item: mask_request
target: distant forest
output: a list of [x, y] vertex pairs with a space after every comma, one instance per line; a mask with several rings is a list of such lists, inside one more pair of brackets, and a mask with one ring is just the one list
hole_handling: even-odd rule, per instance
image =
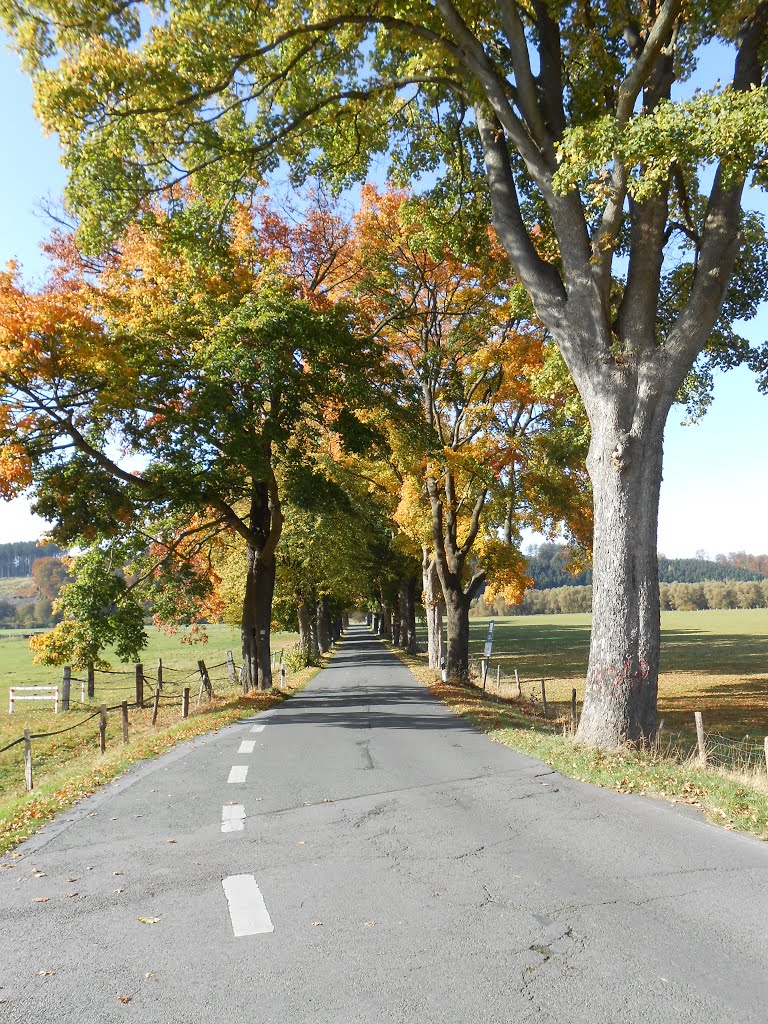
[[65, 553], [55, 545], [40, 546], [35, 541], [0, 544], [0, 579], [15, 577], [27, 577], [31, 575], [33, 562], [39, 558], [59, 556]]
[[[703, 558], [669, 559], [663, 556], [659, 556], [659, 578], [661, 583], [700, 583], [713, 581], [758, 582], [768, 577], [768, 555], [747, 555], [744, 551], [727, 555], [719, 555], [713, 560]], [[571, 556], [570, 549], [564, 545], [552, 544], [542, 544], [529, 550], [527, 557], [528, 574], [534, 581], [535, 590], [592, 585], [592, 574], [589, 568], [575, 575], [566, 568]]]

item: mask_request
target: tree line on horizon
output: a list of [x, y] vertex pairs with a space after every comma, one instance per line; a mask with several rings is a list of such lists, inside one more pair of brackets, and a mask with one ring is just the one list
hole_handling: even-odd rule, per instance
[[[659, 583], [700, 583], [719, 580], [738, 581], [759, 581], [768, 576], [768, 555], [750, 555], [745, 552], [738, 552], [727, 555], [721, 554], [713, 558], [668, 558], [660, 554], [658, 558]], [[578, 564], [582, 553], [569, 550], [567, 545], [552, 543], [543, 543], [526, 549], [526, 570], [533, 583], [533, 588], [539, 590], [563, 587], [592, 585], [591, 570]]]
[[[661, 609], [667, 611], [721, 610], [768, 608], [768, 578], [753, 582], [722, 579], [690, 583], [661, 583], [659, 587]], [[541, 590], [535, 589], [527, 590], [518, 604], [509, 604], [500, 596], [488, 601], [482, 594], [471, 610], [472, 617], [501, 617], [527, 615], [592, 613], [592, 585], [576, 585], [555, 587]]]

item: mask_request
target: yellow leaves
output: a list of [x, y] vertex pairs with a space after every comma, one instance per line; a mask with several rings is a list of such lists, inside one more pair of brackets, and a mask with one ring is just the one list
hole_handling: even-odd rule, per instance
[[0, 498], [7, 500], [19, 494], [32, 483], [31, 464], [22, 445], [11, 443], [5, 444], [0, 441]]
[[509, 603], [520, 603], [525, 590], [534, 584], [527, 576], [525, 559], [517, 549], [505, 543], [495, 536], [487, 536], [478, 539], [477, 554], [488, 575], [488, 581], [485, 593], [486, 600], [491, 601], [498, 595], [502, 595]]
[[424, 496], [422, 482], [409, 475], [403, 480], [400, 490], [400, 499], [393, 517], [400, 530], [417, 543], [429, 542], [431, 537], [431, 512]]

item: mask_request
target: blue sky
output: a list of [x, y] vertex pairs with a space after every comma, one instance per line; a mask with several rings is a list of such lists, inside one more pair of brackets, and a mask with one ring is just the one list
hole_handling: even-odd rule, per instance
[[[659, 522], [659, 551], [670, 557], [687, 557], [703, 550], [709, 554], [741, 550], [760, 554], [768, 550], [768, 397], [758, 394], [752, 373], [742, 368], [717, 377], [714, 403], [700, 424], [682, 427], [683, 410], [673, 409], [665, 435], [665, 463]], [[0, 136], [4, 156], [0, 160], [0, 193], [3, 197], [3, 216], [0, 225], [0, 262], [18, 258], [28, 276], [41, 276], [44, 265], [38, 246], [49, 230], [49, 224], [36, 208], [47, 195], [56, 201], [66, 180], [55, 139], [45, 138], [32, 112], [31, 86], [18, 69], [18, 59], [4, 49], [0, 51]], [[28, 503], [21, 499], [8, 503], [0, 502], [0, 542], [37, 538], [45, 524], [31, 516]], [[747, 333], [757, 340], [765, 339], [768, 328], [768, 310], [748, 326]], [[762, 196], [758, 202], [766, 209]]]

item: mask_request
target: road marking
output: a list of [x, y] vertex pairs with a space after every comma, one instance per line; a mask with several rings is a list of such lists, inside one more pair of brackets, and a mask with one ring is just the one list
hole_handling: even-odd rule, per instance
[[242, 741], [239, 748], [238, 753], [243, 754], [248, 754], [253, 753], [255, 746], [255, 741]]
[[274, 928], [262, 895], [253, 875], [246, 874], [226, 877], [221, 881], [228, 904], [231, 921], [235, 937], [274, 932]]
[[265, 723], [263, 724], [256, 725], [251, 728], [251, 733], [259, 733], [263, 731], [265, 727]]
[[227, 832], [244, 830], [245, 810], [244, 805], [223, 805], [222, 810], [221, 832]]
[[245, 783], [248, 770], [248, 766], [232, 766], [228, 779], [228, 783]]

